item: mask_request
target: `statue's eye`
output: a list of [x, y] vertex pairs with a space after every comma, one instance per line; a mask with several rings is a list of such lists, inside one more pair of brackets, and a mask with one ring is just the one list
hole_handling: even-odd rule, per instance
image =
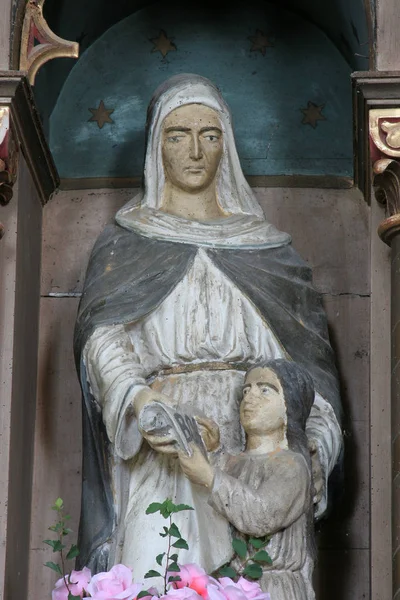
[[243, 395], [245, 395], [249, 392], [249, 388], [245, 388], [243, 391]]
[[271, 388], [267, 386], [265, 386], [261, 388], [262, 393], [265, 394], [269, 394], [271, 392]]
[[205, 136], [206, 139], [211, 142], [215, 142], [218, 141], [219, 138], [215, 135], [209, 135]]
[[182, 136], [168, 136], [167, 140], [168, 142], [177, 143], [184, 137]]

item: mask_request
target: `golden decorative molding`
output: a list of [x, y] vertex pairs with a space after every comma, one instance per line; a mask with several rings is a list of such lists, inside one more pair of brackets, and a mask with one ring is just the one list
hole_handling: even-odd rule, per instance
[[[7, 115], [7, 128], [5, 141], [0, 146], [2, 155], [0, 157], [6, 165], [6, 169], [11, 176], [11, 181], [14, 182], [17, 172], [17, 160], [20, 150], [23, 155], [43, 205], [47, 202], [51, 195], [59, 185], [59, 177], [52, 157], [48, 147], [33, 96], [32, 89], [25, 76], [21, 72], [5, 71], [0, 71], [0, 110], [3, 117], [2, 122]], [[3, 189], [8, 182], [3, 182]]]
[[384, 242], [390, 245], [394, 236], [400, 233], [400, 108], [378, 108], [369, 110], [369, 126], [370, 156], [372, 165], [373, 183], [376, 200], [386, 207], [387, 218], [379, 225], [378, 234]]
[[373, 182], [376, 197], [377, 201], [386, 206], [387, 217], [379, 226], [378, 233], [382, 240], [389, 245], [391, 245], [392, 238], [400, 232], [400, 161], [392, 160], [387, 164], [386, 168], [376, 175]]
[[388, 157], [396, 158], [400, 158], [400, 108], [392, 108], [386, 109], [381, 108], [379, 109], [371, 109], [369, 112], [369, 130], [372, 143], [380, 153]]
[[26, 7], [22, 30], [20, 52], [20, 62], [19, 67], [21, 71], [26, 71], [31, 85], [34, 85], [36, 75], [41, 66], [51, 59], [62, 57], [69, 57], [78, 58], [79, 54], [79, 44], [75, 42], [64, 40], [52, 32], [43, 16], [43, 7], [45, 0], [28, 0]]

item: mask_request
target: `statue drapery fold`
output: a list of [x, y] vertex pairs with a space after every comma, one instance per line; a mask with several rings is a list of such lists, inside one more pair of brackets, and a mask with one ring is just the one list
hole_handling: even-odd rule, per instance
[[[148, 238], [116, 225], [109, 225], [99, 238], [92, 252], [75, 330], [75, 353], [84, 399], [84, 454], [83, 477], [84, 484], [80, 538], [81, 557], [78, 564], [90, 564], [97, 569], [107, 567], [107, 541], [112, 537], [116, 522], [114, 505], [110, 487], [109, 442], [98, 405], [91, 393], [82, 359], [82, 352], [86, 342], [95, 329], [104, 326], [134, 323], [155, 310], [168, 296], [185, 275], [193, 261], [198, 248], [192, 245], [167, 242]], [[311, 287], [311, 270], [290, 245], [278, 248], [253, 250], [233, 249], [206, 249], [207, 254], [212, 261], [247, 297], [270, 327], [281, 344], [286, 355], [308, 369], [313, 377], [317, 391], [331, 404], [339, 422], [341, 417], [338, 385], [333, 353], [329, 343], [327, 325], [320, 295]]]

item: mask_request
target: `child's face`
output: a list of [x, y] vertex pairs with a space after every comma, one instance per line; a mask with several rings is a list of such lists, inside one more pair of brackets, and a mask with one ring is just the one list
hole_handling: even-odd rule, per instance
[[243, 389], [243, 398], [240, 407], [240, 421], [246, 433], [268, 434], [281, 428], [286, 424], [286, 409], [282, 387], [275, 373], [268, 368], [256, 368], [251, 371], [247, 375]]

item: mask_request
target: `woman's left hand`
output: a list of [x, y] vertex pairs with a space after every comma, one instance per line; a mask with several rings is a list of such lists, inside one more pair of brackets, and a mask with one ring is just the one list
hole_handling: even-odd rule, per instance
[[191, 445], [192, 452], [192, 456], [187, 456], [184, 452], [179, 452], [178, 456], [182, 470], [187, 478], [192, 482], [196, 484], [211, 488], [214, 480], [214, 470], [200, 449], [196, 445]]

